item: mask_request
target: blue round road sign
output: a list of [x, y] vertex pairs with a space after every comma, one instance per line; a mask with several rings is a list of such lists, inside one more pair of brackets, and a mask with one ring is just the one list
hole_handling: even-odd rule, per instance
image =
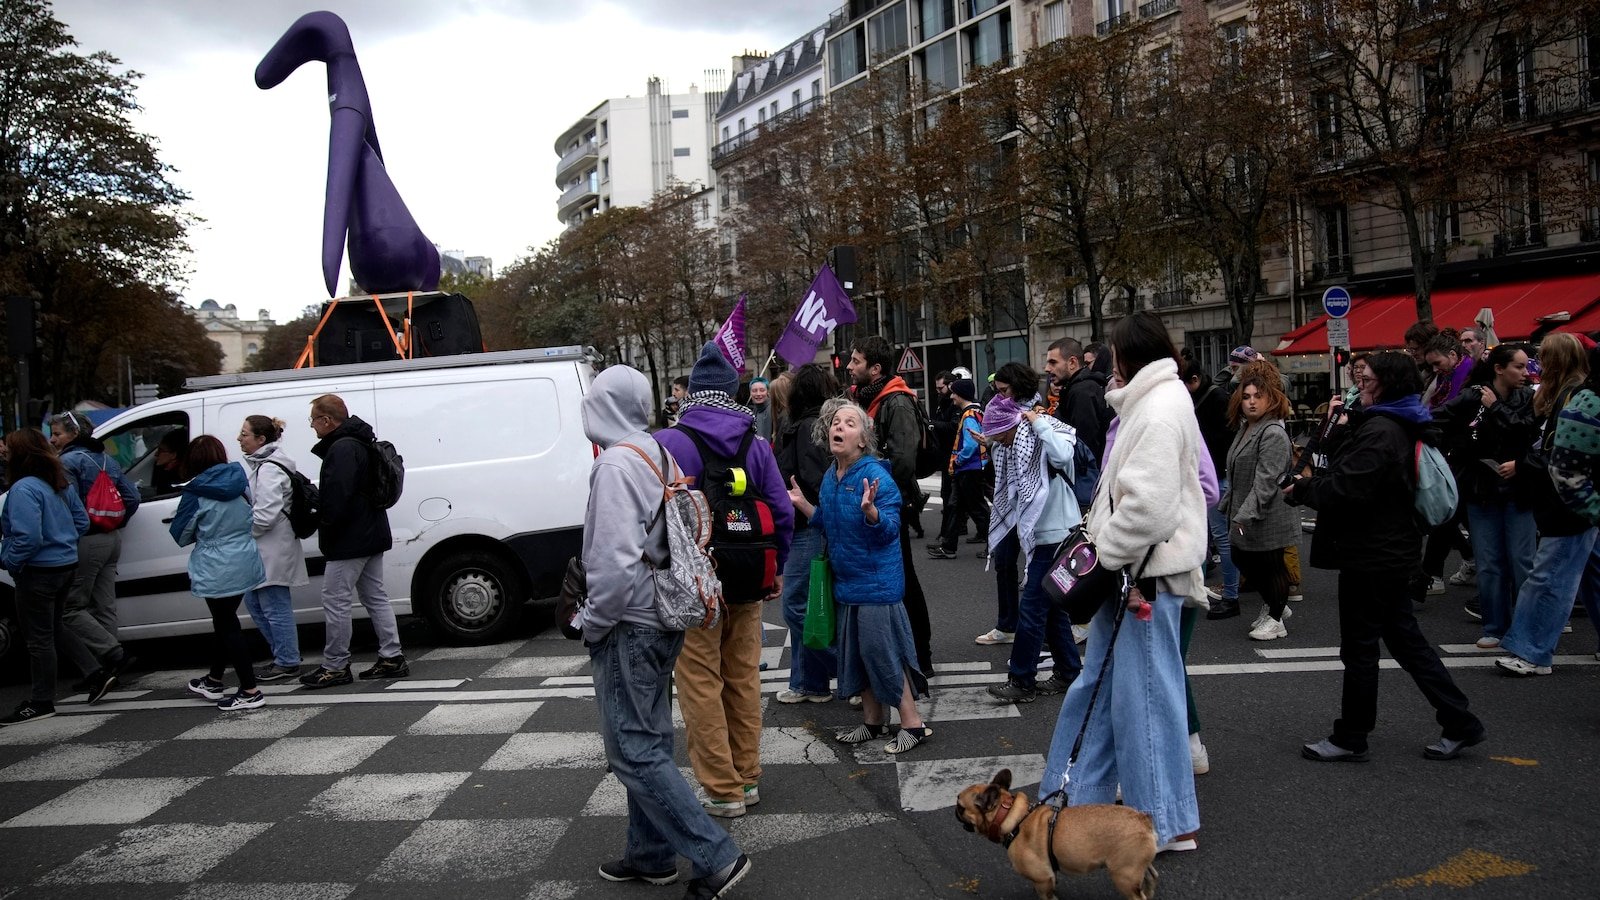
[[1344, 318], [1350, 311], [1352, 304], [1351, 294], [1345, 287], [1335, 285], [1326, 289], [1322, 297], [1322, 303], [1327, 314], [1334, 318]]

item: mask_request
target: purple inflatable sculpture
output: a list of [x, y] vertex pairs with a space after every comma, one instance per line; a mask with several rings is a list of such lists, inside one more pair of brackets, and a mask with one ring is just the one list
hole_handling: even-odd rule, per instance
[[336, 296], [343, 245], [347, 236], [353, 278], [367, 291], [377, 293], [436, 289], [440, 275], [440, 255], [413, 219], [385, 169], [365, 85], [346, 24], [333, 12], [321, 11], [303, 15], [280, 38], [255, 69], [255, 83], [262, 89], [272, 89], [304, 63], [317, 60], [326, 63], [331, 122], [322, 247], [323, 272], [330, 296]]

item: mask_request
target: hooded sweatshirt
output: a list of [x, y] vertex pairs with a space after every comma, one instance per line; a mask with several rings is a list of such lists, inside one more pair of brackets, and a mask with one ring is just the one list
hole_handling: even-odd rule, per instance
[[[587, 574], [588, 602], [580, 609], [576, 622], [588, 644], [599, 643], [622, 621], [659, 629], [664, 628], [657, 614], [652, 569], [666, 565], [668, 555], [666, 522], [660, 514], [665, 490], [657, 469], [665, 460], [668, 479], [678, 464], [646, 431], [653, 402], [648, 380], [637, 369], [615, 365], [596, 376], [581, 407], [585, 433], [589, 440], [603, 449], [591, 468], [582, 555]], [[624, 443], [648, 454], [649, 461]]]
[[210, 467], [183, 486], [182, 498], [169, 530], [179, 546], [196, 545], [187, 562], [192, 592], [202, 598], [220, 598], [240, 595], [262, 583], [265, 572], [251, 529], [253, 513], [248, 494], [248, 477], [239, 463], [223, 463]]
[[[683, 414], [676, 428], [657, 432], [654, 437], [682, 466], [684, 474], [698, 480], [704, 465], [692, 438], [681, 433], [681, 429], [691, 429], [698, 433], [712, 451], [728, 458], [735, 453], [753, 421], [750, 414], [722, 407], [691, 405]], [[769, 505], [773, 516], [778, 556], [777, 566], [780, 572], [787, 557], [794, 526], [794, 510], [770, 443], [758, 436], [751, 443], [744, 461], [735, 460], [733, 465], [746, 467], [751, 491]]]

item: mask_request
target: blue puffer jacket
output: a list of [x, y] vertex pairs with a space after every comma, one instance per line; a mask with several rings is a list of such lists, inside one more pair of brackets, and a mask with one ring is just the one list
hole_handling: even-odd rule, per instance
[[219, 598], [237, 596], [265, 581], [265, 572], [252, 531], [253, 507], [247, 496], [248, 477], [239, 463], [224, 463], [210, 467], [183, 486], [182, 498], [169, 530], [179, 546], [196, 545], [187, 562], [192, 591], [201, 598]]
[[[904, 575], [899, 547], [901, 496], [888, 467], [877, 457], [864, 456], [853, 464], [841, 480], [835, 466], [829, 466], [824, 477], [812, 525], [821, 527], [827, 539], [828, 556], [833, 573], [835, 601], [845, 604], [856, 605], [901, 603], [904, 592]], [[867, 525], [861, 510], [862, 483], [864, 479], [877, 481], [876, 507], [880, 513], [877, 525]]]

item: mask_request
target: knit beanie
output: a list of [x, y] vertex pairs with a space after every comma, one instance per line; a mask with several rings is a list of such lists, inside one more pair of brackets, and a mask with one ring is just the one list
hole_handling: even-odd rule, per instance
[[740, 374], [727, 359], [715, 342], [707, 342], [692, 369], [689, 378], [689, 393], [694, 394], [709, 391], [721, 392], [731, 397], [738, 391], [740, 384]]
[[976, 399], [975, 385], [971, 379], [962, 378], [954, 381], [950, 384], [949, 388], [952, 395], [959, 397], [970, 402]]
[[1008, 431], [1016, 427], [1020, 423], [1023, 410], [1010, 398], [998, 395], [989, 401], [984, 411], [982, 432], [985, 437], [991, 437]]

